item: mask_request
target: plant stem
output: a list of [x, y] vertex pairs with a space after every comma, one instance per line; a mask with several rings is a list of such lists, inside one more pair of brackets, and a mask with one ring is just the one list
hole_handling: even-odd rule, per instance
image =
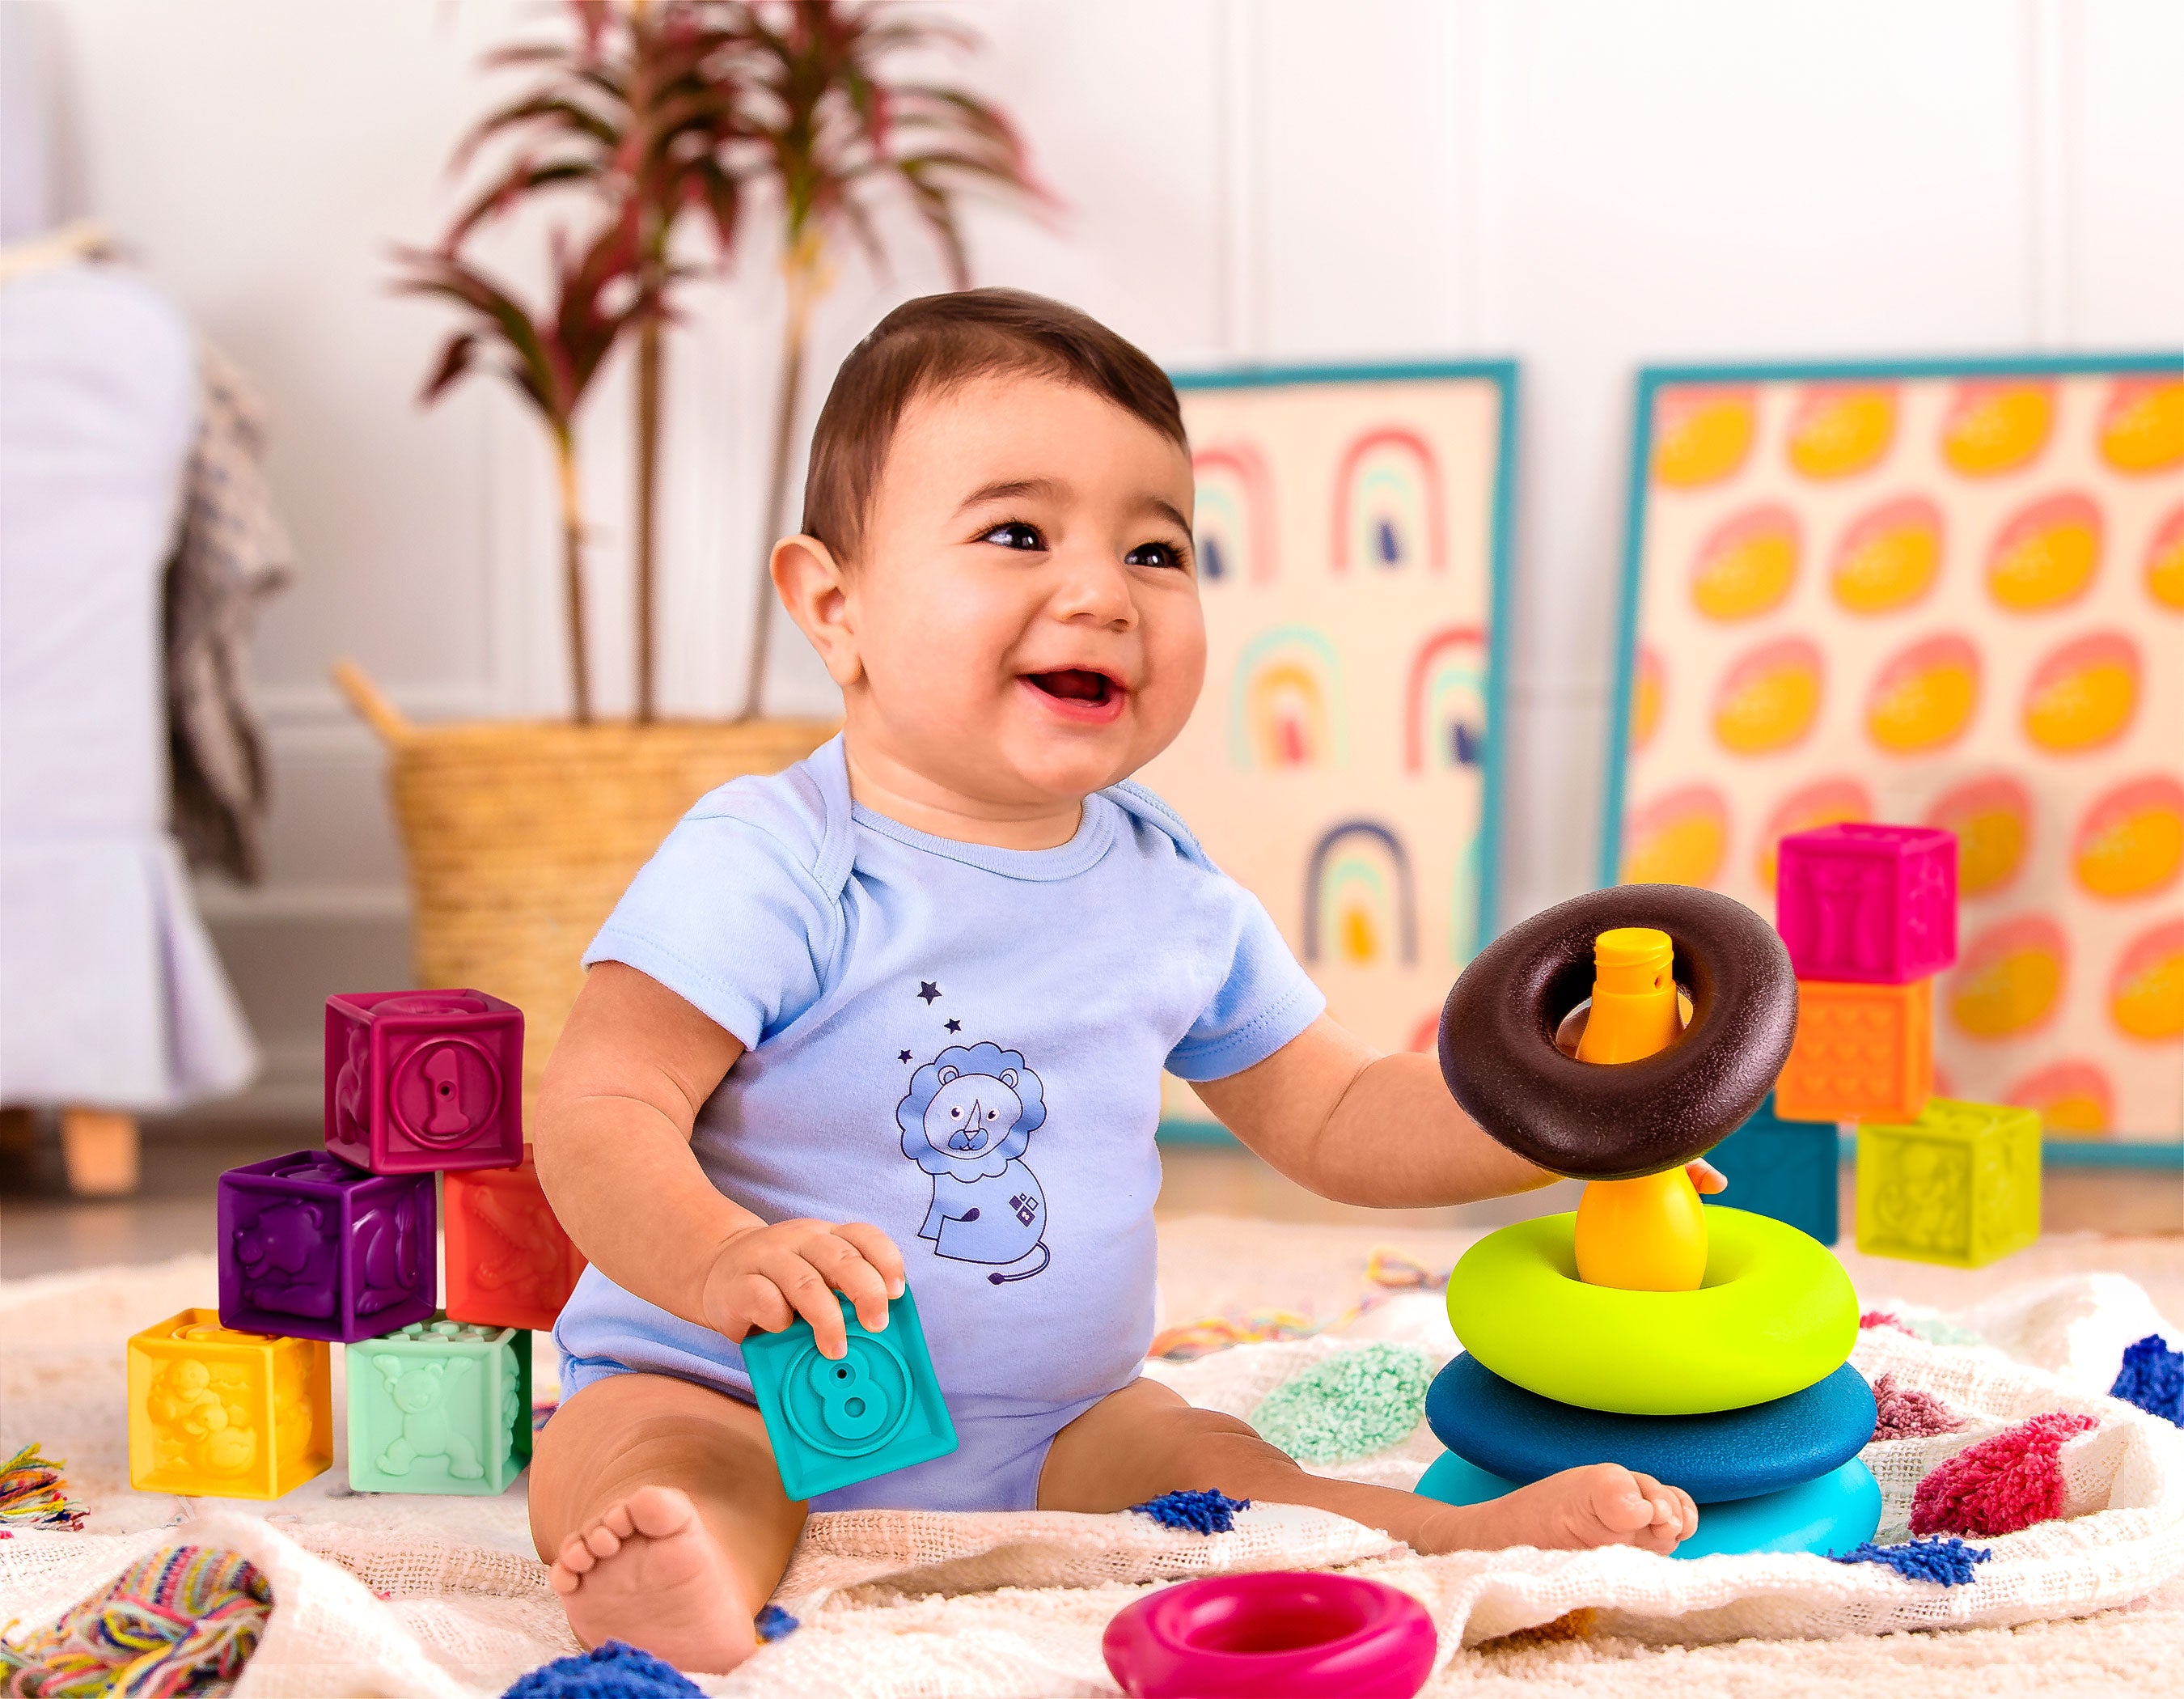
[[802, 240], [792, 242], [783, 263], [788, 299], [783, 336], [783, 365], [770, 474], [761, 518], [761, 549], [759, 556], [746, 692], [740, 719], [749, 721], [760, 716], [775, 599], [769, 565], [784, 502], [811, 313], [823, 283], [817, 243]]
[[661, 325], [657, 316], [647, 315], [638, 326], [636, 377], [635, 602], [637, 681], [636, 719], [643, 724], [655, 718], [655, 529], [663, 380]]
[[564, 430], [555, 433], [554, 446], [560, 510], [566, 633], [569, 646], [575, 722], [588, 723], [593, 716], [587, 645], [582, 552], [583, 527], [574, 437]]

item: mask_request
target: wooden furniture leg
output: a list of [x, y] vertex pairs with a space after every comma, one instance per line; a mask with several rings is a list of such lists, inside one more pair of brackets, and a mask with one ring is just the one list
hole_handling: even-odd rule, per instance
[[139, 1129], [136, 1118], [131, 1114], [69, 1107], [61, 1111], [60, 1126], [65, 1172], [70, 1191], [79, 1196], [107, 1196], [125, 1195], [136, 1191], [139, 1180]]

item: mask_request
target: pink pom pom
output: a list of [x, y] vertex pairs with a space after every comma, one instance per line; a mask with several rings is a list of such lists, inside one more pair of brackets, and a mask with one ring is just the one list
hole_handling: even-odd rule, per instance
[[1877, 1441], [1931, 1436], [1958, 1431], [1966, 1423], [1935, 1395], [1920, 1390], [1901, 1387], [1892, 1373], [1884, 1373], [1872, 1384], [1878, 1412], [1872, 1440]]
[[1877, 1310], [1861, 1313], [1858, 1324], [1862, 1330], [1880, 1328], [1890, 1329], [1915, 1338], [1915, 1333], [1893, 1313]]
[[1916, 1488], [1910, 1527], [1916, 1535], [1947, 1533], [1991, 1537], [2015, 1532], [2061, 1513], [2065, 1491], [2057, 1453], [2064, 1440], [2099, 1425], [2093, 1418], [2057, 1412], [2042, 1414], [1968, 1448], [1930, 1472]]

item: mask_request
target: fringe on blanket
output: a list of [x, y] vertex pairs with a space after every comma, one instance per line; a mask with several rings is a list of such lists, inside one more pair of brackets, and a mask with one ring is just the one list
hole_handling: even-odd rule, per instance
[[170, 1699], [226, 1692], [257, 1647], [271, 1607], [271, 1590], [255, 1567], [238, 1553], [187, 1545], [145, 1558], [48, 1627], [14, 1639], [13, 1624], [0, 1637], [0, 1667], [10, 1699], [89, 1699], [110, 1694], [117, 1699]]
[[86, 1512], [69, 1497], [63, 1462], [42, 1457], [39, 1443], [34, 1442], [21, 1448], [0, 1471], [0, 1528], [59, 1528], [75, 1531], [81, 1529]]

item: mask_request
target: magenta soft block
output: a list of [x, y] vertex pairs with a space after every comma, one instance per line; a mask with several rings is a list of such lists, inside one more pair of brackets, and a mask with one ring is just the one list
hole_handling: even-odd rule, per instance
[[1799, 979], [1903, 984], [1933, 975], [1954, 962], [1957, 947], [1957, 844], [1954, 833], [1939, 828], [1851, 822], [1786, 835], [1779, 843], [1775, 922]]
[[327, 999], [325, 1020], [325, 1139], [329, 1152], [380, 1174], [517, 1166], [524, 1158], [521, 1112], [524, 1017], [515, 1006], [473, 989], [341, 994]]
[[431, 1317], [437, 1304], [435, 1182], [430, 1173], [379, 1177], [320, 1151], [306, 1150], [229, 1170], [219, 1180], [217, 1199], [220, 1315], [222, 1325], [242, 1331], [344, 1342], [369, 1338]]

